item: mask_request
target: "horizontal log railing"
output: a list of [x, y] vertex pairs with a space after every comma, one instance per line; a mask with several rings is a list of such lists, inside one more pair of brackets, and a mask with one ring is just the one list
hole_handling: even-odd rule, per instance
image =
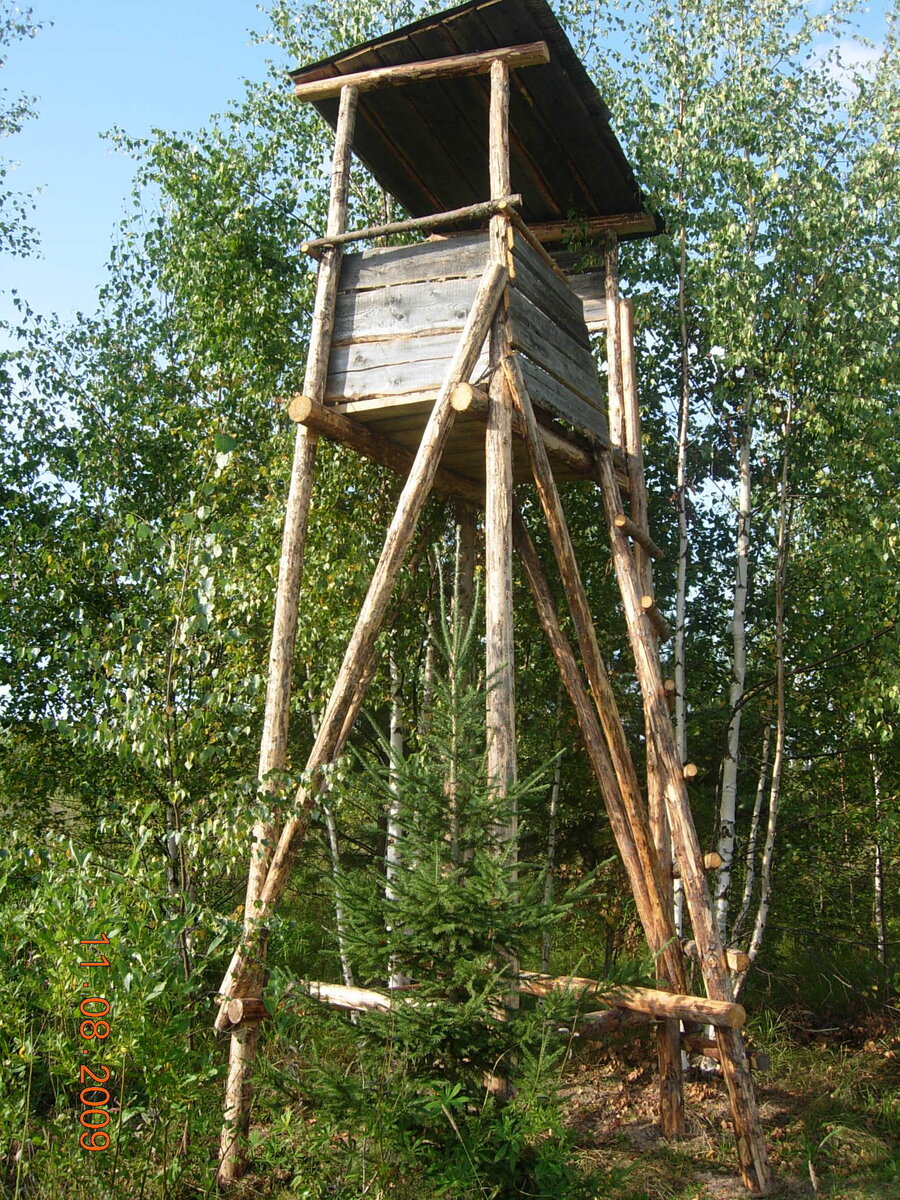
[[317, 258], [321, 251], [329, 247], [402, 233], [437, 228], [467, 220], [476, 220], [490, 217], [499, 213], [509, 213], [522, 203], [522, 194], [512, 193], [498, 198], [442, 212], [320, 237], [303, 242], [300, 246], [301, 251]]
[[312, 102], [337, 96], [344, 87], [353, 86], [360, 92], [441, 78], [490, 73], [493, 62], [499, 61], [514, 69], [547, 63], [551, 58], [546, 42], [539, 41], [514, 46], [395, 65], [303, 82], [295, 81], [302, 72], [294, 73], [296, 98]]

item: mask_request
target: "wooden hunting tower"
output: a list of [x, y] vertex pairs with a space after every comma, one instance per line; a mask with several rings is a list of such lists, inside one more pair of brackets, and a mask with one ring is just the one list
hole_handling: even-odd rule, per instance
[[[287, 883], [292, 859], [305, 835], [324, 767], [339, 757], [362, 705], [390, 595], [426, 499], [433, 489], [457, 502], [461, 539], [474, 528], [474, 510], [484, 510], [486, 634], [488, 771], [502, 794], [516, 771], [513, 641], [512, 564], [515, 550], [571, 702], [665, 991], [626, 988], [605, 996], [611, 1019], [635, 1010], [658, 1023], [661, 1127], [669, 1137], [682, 1130], [681, 1021], [710, 1023], [728, 1090], [743, 1181], [752, 1192], [766, 1194], [772, 1184], [730, 976], [737, 956], [721, 946], [686, 788], [687, 767], [678, 756], [657, 648], [669, 631], [653, 600], [652, 559], [661, 556], [648, 531], [630, 304], [618, 295], [617, 242], [659, 232], [609, 124], [609, 113], [545, 0], [474, 0], [292, 73], [296, 95], [314, 104], [336, 132], [326, 232], [302, 247], [319, 265], [304, 390], [288, 406], [297, 434], [282, 548], [259, 771], [265, 787], [286, 764], [290, 685], [315, 447], [320, 434], [338, 441], [399, 473], [406, 481], [306, 767], [307, 780], [276, 826], [260, 823], [254, 831], [242, 941], [223, 981], [216, 1027], [232, 1033], [219, 1180], [232, 1180], [242, 1169], [241, 1135], [249, 1117], [249, 1073], [264, 1007], [266, 924]], [[604, 664], [556, 484], [577, 479], [599, 489], [644, 707], [647, 754], [646, 790], [641, 789]], [[551, 588], [516, 501], [513, 483], [529, 481], [536, 487], [577, 640], [577, 651], [562, 629]], [[405, 219], [354, 231], [346, 230], [349, 169], [353, 153], [408, 215]], [[522, 974], [519, 989], [539, 995], [559, 986], [604, 994], [598, 982]], [[426, 242], [347, 253], [343, 247], [416, 230], [431, 234]], [[694, 938], [680, 941], [673, 923], [672, 887], [678, 872]], [[572, 274], [571, 240], [592, 246], [603, 269]], [[687, 994], [685, 953], [697, 959], [707, 997]], [[334, 986], [316, 985], [319, 998], [351, 1007], [363, 1003]], [[606, 380], [595, 362], [590, 333], [605, 333]]]

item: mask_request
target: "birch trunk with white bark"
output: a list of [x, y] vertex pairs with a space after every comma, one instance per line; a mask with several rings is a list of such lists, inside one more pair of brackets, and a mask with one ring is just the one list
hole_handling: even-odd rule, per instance
[[[771, 903], [773, 864], [785, 753], [786, 730], [785, 677], [785, 594], [792, 528], [793, 504], [789, 489], [790, 473], [789, 441], [792, 428], [793, 403], [789, 396], [782, 432], [784, 447], [779, 487], [779, 510], [775, 578], [775, 665], [776, 699], [775, 749], [773, 758], [766, 833], [760, 873], [760, 896], [753, 931], [747, 951], [751, 966], [760, 952]], [[740, 993], [748, 972], [744, 970], [736, 975], [734, 986], [736, 996]]]
[[745, 854], [745, 875], [740, 910], [732, 928], [731, 941], [736, 944], [742, 932], [751, 905], [756, 878], [756, 864], [763, 804], [767, 787], [770, 764], [769, 760], [771, 737], [771, 723], [767, 721], [764, 731], [761, 761], [753, 810]]
[[719, 832], [717, 849], [722, 861], [716, 877], [715, 894], [716, 919], [721, 939], [726, 940], [730, 887], [734, 854], [738, 772], [742, 710], [746, 670], [746, 625], [751, 506], [751, 475], [750, 458], [752, 435], [752, 400], [746, 407], [740, 448], [735, 583], [732, 614], [732, 660], [729, 696], [729, 719], [722, 773], [719, 812]]

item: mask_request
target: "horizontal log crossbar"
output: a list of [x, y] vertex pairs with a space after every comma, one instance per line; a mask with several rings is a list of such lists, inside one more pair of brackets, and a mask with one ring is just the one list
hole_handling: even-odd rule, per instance
[[555, 991], [574, 991], [582, 995], [601, 998], [611, 1006], [642, 1013], [657, 1019], [676, 1018], [690, 1022], [708, 1023], [718, 1028], [739, 1029], [746, 1021], [746, 1012], [740, 1004], [640, 987], [610, 986], [606, 982], [571, 976], [554, 977], [524, 972], [519, 978], [519, 988], [524, 993], [541, 997]]
[[465, 220], [475, 220], [501, 213], [508, 213], [522, 203], [522, 194], [511, 193], [501, 197], [442, 212], [320, 237], [303, 242], [300, 246], [301, 251], [313, 257], [318, 257], [321, 251], [329, 247], [402, 233], [441, 227]]
[[551, 222], [537, 223], [531, 226], [534, 236], [544, 243], [587, 240], [609, 235], [624, 236], [655, 233], [657, 228], [656, 218], [651, 214], [622, 213], [579, 220], [563, 220]]
[[[676, 1018], [690, 1022], [707, 1023], [720, 1028], [739, 1029], [746, 1019], [745, 1009], [739, 1004], [639, 987], [610, 986], [607, 982], [571, 976], [554, 977], [535, 973], [522, 973], [515, 983], [521, 993], [539, 998], [558, 991], [571, 991], [609, 1004], [610, 1011], [623, 1010], [657, 1020]], [[390, 992], [306, 980], [302, 985], [310, 997], [337, 1009], [356, 1011], [388, 1011], [397, 1003], [416, 1003], [415, 989]], [[266, 1013], [262, 1000], [245, 998], [226, 1005], [228, 1020], [262, 1020]], [[590, 1014], [595, 1023], [602, 1024], [609, 1018], [599, 1018], [599, 1014]]]
[[514, 46], [401, 64], [302, 82], [302, 70], [294, 73], [296, 99], [313, 102], [337, 96], [346, 86], [353, 86], [360, 92], [441, 78], [489, 73], [494, 62], [502, 62], [512, 69], [547, 63], [551, 57], [546, 42], [539, 41]]
[[654, 543], [647, 532], [640, 527], [624, 514], [620, 512], [615, 516], [614, 521], [615, 526], [620, 529], [635, 541], [652, 557], [658, 560], [666, 559], [665, 552]]
[[[405, 477], [412, 462], [413, 452], [358, 421], [298, 393], [288, 402], [287, 413], [292, 420], [353, 449]], [[551, 460], [555, 465], [588, 478], [592, 470], [592, 459], [589, 451], [554, 430], [541, 426], [541, 433]], [[484, 507], [484, 486], [452, 470], [440, 467], [434, 481], [435, 490], [442, 495]], [[479, 389], [467, 384], [457, 387], [450, 399], [455, 411], [486, 421], [487, 399]]]

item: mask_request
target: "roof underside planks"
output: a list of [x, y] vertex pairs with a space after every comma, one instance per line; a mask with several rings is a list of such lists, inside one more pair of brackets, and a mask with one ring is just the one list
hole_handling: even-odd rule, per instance
[[[511, 71], [510, 130], [512, 187], [523, 195], [522, 215], [529, 224], [581, 220], [623, 214], [647, 214], [645, 203], [624, 154], [610, 126], [609, 112], [546, 0], [474, 0], [291, 73], [294, 83], [306, 83], [368, 70], [543, 41], [550, 47], [550, 63]], [[354, 150], [379, 183], [414, 217], [477, 203], [489, 195], [487, 137], [490, 80], [484, 74], [409, 83], [360, 93]], [[313, 101], [322, 115], [334, 128], [339, 100], [332, 98]]]

